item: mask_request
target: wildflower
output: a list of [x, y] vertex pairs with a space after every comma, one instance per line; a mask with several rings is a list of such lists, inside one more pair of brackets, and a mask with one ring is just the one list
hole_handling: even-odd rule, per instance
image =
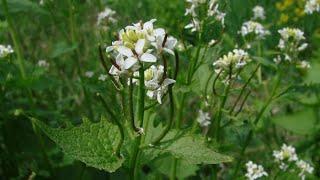
[[107, 7], [105, 7], [104, 11], [103, 11], [98, 14], [97, 21], [97, 26], [100, 26], [106, 28], [106, 24], [109, 22], [114, 23], [118, 21], [114, 18], [114, 16], [116, 13], [115, 11]]
[[265, 17], [265, 12], [263, 7], [259, 6], [255, 6], [252, 11], [253, 11], [254, 15], [253, 20], [255, 20], [259, 19], [263, 20], [267, 17]]
[[140, 67], [139, 63], [145, 62], [150, 63], [155, 63], [160, 58], [156, 57], [161, 53], [166, 52], [170, 54], [174, 54], [173, 50], [177, 44], [177, 40], [171, 36], [168, 36], [163, 28], [154, 28], [153, 24], [157, 19], [153, 19], [149, 21], [144, 23], [137, 23], [126, 27], [119, 32], [119, 40], [112, 42], [112, 46], [106, 47], [106, 52], [111, 54], [116, 59], [114, 63], [109, 72], [111, 74], [115, 76], [119, 76], [123, 74], [133, 73], [139, 69]]
[[212, 46], [218, 42], [214, 39], [213, 39], [207, 44], [210, 46]]
[[[146, 70], [145, 70], [144, 74], [145, 78], [145, 83], [144, 83], [147, 90], [147, 96], [152, 99], [156, 99], [160, 105], [162, 103], [162, 99], [163, 95], [167, 92], [168, 88], [169, 85], [175, 83], [175, 80], [164, 77], [164, 68], [162, 65], [156, 66], [152, 65], [151, 67]], [[134, 75], [135, 77], [139, 77], [139, 73], [137, 71]], [[134, 82], [136, 83], [139, 81], [137, 80]]]
[[191, 32], [199, 31], [200, 29], [200, 23], [198, 19], [194, 18], [193, 18], [191, 22], [184, 27], [186, 29], [191, 29]]
[[308, 14], [313, 14], [315, 12], [320, 12], [320, 1], [318, 0], [307, 0], [306, 4], [305, 5], [305, 9], [304, 11]]
[[98, 80], [103, 81], [105, 81], [107, 79], [107, 75], [103, 74], [100, 74], [98, 78]]
[[287, 146], [286, 144], [283, 144], [280, 151], [273, 151], [273, 155], [274, 157], [276, 162], [280, 163], [279, 169], [286, 170], [288, 167], [288, 163], [294, 162], [298, 160], [297, 153], [296, 155], [295, 148], [291, 146]]
[[305, 179], [305, 173], [307, 173], [312, 174], [314, 169], [311, 165], [306, 162], [302, 160], [300, 160], [296, 162], [296, 165], [299, 169], [300, 170], [299, 177], [303, 180]]
[[47, 68], [51, 65], [45, 60], [39, 60], [38, 62], [38, 66], [41, 67]]
[[14, 51], [11, 46], [12, 45], [6, 45], [8, 46], [2, 45], [0, 43], [0, 58], [3, 58], [14, 52]]
[[251, 161], [250, 161], [246, 163], [247, 173], [244, 175], [250, 180], [254, 180], [260, 178], [264, 176], [268, 176], [268, 173], [264, 170], [263, 166], [255, 164]]
[[235, 72], [234, 69], [240, 69], [244, 67], [245, 65], [251, 61], [247, 52], [241, 49], [234, 49], [233, 51], [228, 53], [228, 54], [223, 56], [213, 63], [213, 65], [215, 68], [216, 73], [221, 74], [221, 73], [223, 74], [219, 76], [225, 78], [224, 83], [228, 83], [231, 78], [235, 77], [236, 70]]
[[202, 127], [206, 127], [210, 125], [211, 124], [210, 119], [209, 113], [205, 112], [204, 112], [201, 110], [199, 110], [199, 115], [197, 119], [197, 121], [200, 125]]
[[254, 34], [259, 39], [263, 39], [265, 36], [270, 34], [270, 32], [263, 27], [260, 23], [253, 21], [248, 21], [242, 24], [241, 31], [239, 33], [244, 37], [250, 34]]
[[278, 31], [281, 37], [278, 44], [278, 48], [283, 52], [285, 56], [285, 60], [290, 61], [291, 63], [291, 61], [296, 59], [298, 55], [298, 53], [306, 49], [308, 45], [307, 43], [303, 43], [303, 40], [305, 40], [304, 33], [304, 32], [299, 29], [295, 28], [284, 28]]
[[218, 5], [217, 0], [210, 0], [209, 4], [208, 15], [209, 17], [214, 16], [217, 21], [221, 22], [221, 23], [224, 28], [225, 24], [225, 19], [226, 13], [221, 12], [219, 9], [219, 3]]
[[92, 78], [94, 76], [94, 72], [92, 71], [87, 71], [86, 73], [85, 71], [85, 76], [89, 78]]
[[310, 63], [306, 61], [302, 61], [298, 63], [297, 66], [298, 68], [305, 69], [310, 69], [311, 67]]

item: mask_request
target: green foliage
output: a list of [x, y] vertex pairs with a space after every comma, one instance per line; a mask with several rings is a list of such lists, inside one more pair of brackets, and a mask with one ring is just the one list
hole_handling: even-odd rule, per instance
[[113, 172], [119, 168], [122, 164], [124, 160], [123, 158], [118, 158], [115, 154], [115, 150], [120, 138], [119, 132], [117, 127], [109, 122], [103, 117], [99, 123], [93, 123], [84, 117], [83, 124], [77, 127], [69, 126], [63, 129], [59, 128], [52, 128], [46, 125], [42, 122], [33, 118], [32, 121], [34, 123], [46, 133], [57, 145], [61, 147], [64, 152], [69, 156], [75, 159], [83, 162], [90, 166], [110, 172]]

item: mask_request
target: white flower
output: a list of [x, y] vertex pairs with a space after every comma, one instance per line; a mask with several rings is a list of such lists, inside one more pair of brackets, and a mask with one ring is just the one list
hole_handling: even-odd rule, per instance
[[305, 69], [310, 69], [311, 67], [310, 63], [306, 61], [302, 61], [298, 63], [297, 66], [298, 68]]
[[51, 65], [45, 60], [40, 60], [39, 59], [38, 64], [39, 67], [43, 67], [47, 68]]
[[2, 45], [0, 43], [0, 58], [3, 58], [14, 52], [14, 51], [11, 46], [12, 45], [6, 45], [8, 46]]
[[207, 44], [210, 46], [212, 46], [218, 42], [214, 39], [213, 39]]
[[295, 28], [284, 28], [278, 31], [284, 41], [288, 41], [290, 39], [288, 38], [293, 38], [293, 40], [298, 41], [304, 40], [305, 39], [304, 34], [304, 32], [299, 29]]
[[[167, 52], [171, 54], [175, 54], [173, 50], [177, 44], [177, 40], [170, 36], [166, 35], [165, 30], [161, 28], [154, 28], [154, 23], [157, 19], [153, 19], [142, 24], [142, 22], [127, 26], [119, 32], [119, 40], [112, 42], [112, 46], [106, 47], [106, 52], [113, 56], [116, 60], [109, 72], [111, 74], [115, 76], [119, 76], [119, 75], [137, 71], [140, 67], [140, 63], [144, 62], [151, 63], [155, 63], [159, 59], [158, 56], [163, 52]], [[166, 42], [164, 43], [165, 38]]]
[[[163, 77], [164, 75], [164, 68], [162, 65], [156, 66], [152, 65], [151, 67], [146, 70], [145, 70], [144, 74], [145, 78], [145, 87], [147, 91], [147, 96], [152, 99], [156, 99], [160, 105], [162, 103], [162, 99], [163, 95], [167, 92], [168, 88], [168, 86], [175, 83], [175, 80]], [[137, 78], [139, 77], [139, 73], [137, 71], [135, 74], [134, 72], [134, 77]], [[138, 80], [133, 81], [137, 84], [138, 84]]]
[[210, 119], [209, 113], [205, 112], [204, 112], [201, 110], [199, 110], [199, 115], [197, 119], [197, 121], [200, 125], [202, 127], [206, 127], [210, 125], [211, 124]]
[[290, 61], [293, 60], [291, 59], [296, 60], [298, 53], [306, 49], [308, 45], [307, 43], [303, 43], [303, 41], [304, 39], [305, 41], [304, 32], [299, 29], [295, 28], [284, 28], [278, 31], [281, 37], [278, 44], [278, 48], [283, 52], [286, 57], [285, 59]]
[[104, 11], [103, 11], [98, 14], [97, 21], [97, 26], [104, 25], [108, 22], [114, 23], [118, 21], [114, 18], [114, 16], [116, 13], [115, 11], [107, 7], [105, 7]]
[[[235, 77], [236, 76], [236, 72], [235, 69], [239, 69], [242, 68], [250, 62], [251, 62], [251, 60], [247, 52], [241, 49], [235, 49], [231, 52], [228, 52], [228, 54], [223, 56], [213, 63], [214, 69], [215, 67], [215, 71], [218, 75], [218, 73], [223, 73], [221, 74], [220, 74], [220, 78], [225, 78], [222, 82], [228, 84], [230, 79]], [[231, 73], [231, 77], [230, 76]]]
[[86, 77], [91, 78], [94, 76], [94, 72], [92, 71], [86, 71], [85, 74]]
[[216, 20], [221, 22], [221, 23], [224, 28], [225, 22], [224, 24], [225, 20], [224, 21], [226, 14], [226, 13], [221, 12], [219, 9], [219, 3], [218, 5], [217, 0], [210, 0], [209, 4], [208, 13], [209, 18], [210, 16], [214, 16]]
[[314, 169], [311, 165], [306, 162], [302, 160], [300, 160], [296, 162], [297, 167], [300, 169], [299, 178], [300, 176], [301, 180], [304, 180], [305, 178], [305, 173], [307, 173], [312, 174], [314, 170]]
[[265, 36], [270, 34], [270, 32], [263, 27], [260, 23], [253, 21], [248, 21], [242, 24], [241, 31], [239, 33], [244, 37], [252, 33], [256, 35], [258, 39], [262, 39], [266, 37]]
[[264, 170], [263, 166], [255, 164], [251, 161], [250, 161], [246, 163], [247, 173], [244, 175], [250, 180], [254, 180], [260, 178], [264, 176], [268, 176], [268, 173], [265, 171]]
[[198, 19], [194, 18], [193, 18], [191, 22], [184, 27], [186, 29], [191, 29], [191, 32], [199, 31], [200, 29], [200, 23]]
[[273, 155], [275, 159], [276, 162], [280, 163], [279, 169], [286, 170], [288, 167], [288, 163], [290, 163], [298, 160], [298, 157], [295, 151], [295, 148], [291, 146], [287, 146], [286, 144], [283, 144], [280, 151], [275, 150], [274, 152], [273, 150]]
[[255, 6], [252, 11], [253, 11], [254, 15], [253, 20], [255, 20], [259, 19], [263, 20], [267, 17], [265, 17], [265, 12], [263, 7], [259, 6]]
[[308, 14], [312, 14], [314, 12], [320, 12], [320, 1], [318, 0], [307, 0], [305, 7], [305, 12]]
[[107, 75], [103, 74], [100, 74], [98, 78], [98, 80], [103, 81], [105, 81], [107, 79]]

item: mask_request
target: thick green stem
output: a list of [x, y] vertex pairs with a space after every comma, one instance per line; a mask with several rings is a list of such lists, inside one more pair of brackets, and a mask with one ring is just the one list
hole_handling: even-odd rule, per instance
[[[138, 112], [138, 120], [140, 120], [140, 126], [142, 129], [143, 125], [145, 103], [144, 101], [145, 95], [144, 75], [144, 70], [143, 63], [140, 63], [139, 76], [139, 85]], [[136, 139], [132, 155], [131, 163], [130, 167], [131, 171], [131, 178], [135, 180], [136, 179], [137, 179], [139, 163], [138, 159], [140, 152], [140, 146], [142, 138], [140, 134]], [[140, 133], [143, 133], [143, 129], [142, 130], [141, 128]]]
[[[282, 74], [278, 74], [275, 85], [274, 86], [271, 94], [266, 103], [259, 112], [253, 123], [253, 125], [257, 125], [259, 121], [262, 117], [264, 113], [268, 107], [271, 103], [276, 92], [280, 84]], [[244, 146], [242, 148], [240, 152], [240, 155], [238, 161], [237, 161], [235, 170], [233, 174], [233, 179], [236, 177], [241, 165], [243, 159], [242, 159], [244, 155], [246, 149], [249, 145], [253, 136], [253, 129], [251, 129], [245, 140]]]

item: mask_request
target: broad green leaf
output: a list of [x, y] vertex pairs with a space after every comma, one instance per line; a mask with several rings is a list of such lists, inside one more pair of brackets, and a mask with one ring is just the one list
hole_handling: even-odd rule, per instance
[[289, 115], [281, 116], [272, 118], [272, 121], [276, 124], [286, 129], [295, 133], [303, 135], [312, 134], [314, 130], [315, 118], [313, 111], [310, 109], [306, 109], [303, 111], [297, 112]]
[[308, 71], [307, 78], [306, 76], [305, 83], [320, 83], [320, 63], [313, 63], [311, 66], [311, 67]]
[[[210, 148], [208, 146], [206, 143], [204, 138], [198, 135], [185, 134], [177, 137], [175, 137], [173, 141], [169, 140], [168, 142], [163, 143], [163, 147], [162, 152], [167, 152], [171, 154], [175, 157], [179, 159], [181, 158], [182, 159], [191, 164], [217, 164], [225, 162], [229, 162], [232, 161], [232, 158], [226, 155], [221, 154]], [[172, 138], [172, 133], [177, 134], [177, 133], [172, 132], [167, 135]]]
[[[185, 160], [178, 159], [177, 161], [176, 170], [176, 177], [179, 179], [186, 179], [186, 178], [191, 176], [196, 175], [196, 171], [199, 169], [198, 165], [192, 164], [190, 164]], [[161, 158], [155, 160], [152, 165], [154, 169], [155, 169], [161, 173], [166, 175], [169, 177], [171, 174], [173, 162], [174, 158], [171, 156], [166, 156], [162, 157], [159, 157]]]
[[40, 121], [32, 118], [32, 121], [41, 129], [68, 155], [74, 159], [79, 160], [90, 166], [103, 170], [110, 172], [113, 172], [119, 168], [120, 168], [125, 158], [119, 159], [114, 153], [117, 145], [120, 139], [119, 131], [117, 127], [106, 120], [103, 117], [99, 123], [92, 123], [87, 119], [83, 119], [83, 124], [75, 127], [69, 126], [64, 129], [58, 128], [52, 128]]
[[[177, 131], [173, 129], [164, 137], [159, 146], [155, 146], [154, 148], [147, 148], [144, 153], [146, 157], [152, 157], [149, 161], [163, 154], [168, 153], [179, 159], [182, 159], [191, 164], [216, 164], [224, 162], [229, 162], [233, 159], [231, 157], [218, 153], [212, 149], [208, 147], [205, 141], [205, 138], [199, 135], [193, 134], [192, 135], [185, 132]], [[158, 126], [154, 126], [154, 122], [155, 116], [151, 115], [148, 123], [146, 127], [146, 133], [144, 141], [145, 142], [143, 146], [147, 146], [157, 137], [158, 137], [164, 128], [161, 122]]]

